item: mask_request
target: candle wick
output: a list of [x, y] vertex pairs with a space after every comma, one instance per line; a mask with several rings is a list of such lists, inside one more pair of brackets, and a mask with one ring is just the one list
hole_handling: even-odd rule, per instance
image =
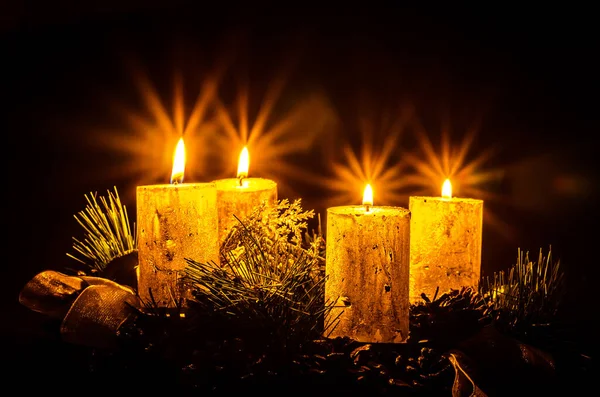
[[244, 175], [240, 175], [238, 179], [239, 179], [239, 186], [243, 186], [243, 183]]
[[171, 179], [171, 184], [175, 185], [183, 182], [183, 173], [177, 173], [179, 174], [174, 174]]
[[370, 211], [370, 206], [369, 204], [365, 204], [365, 211], [368, 212]]

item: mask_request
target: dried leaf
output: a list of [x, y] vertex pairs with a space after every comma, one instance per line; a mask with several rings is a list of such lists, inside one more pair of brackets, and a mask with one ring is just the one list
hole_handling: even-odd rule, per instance
[[469, 373], [468, 367], [465, 363], [465, 357], [456, 353], [450, 353], [448, 358], [455, 370], [455, 377], [452, 388], [452, 397], [487, 397], [487, 394], [478, 387]]

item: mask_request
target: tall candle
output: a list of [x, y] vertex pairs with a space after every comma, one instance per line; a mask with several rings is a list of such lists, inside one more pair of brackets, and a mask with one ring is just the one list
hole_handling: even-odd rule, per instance
[[187, 258], [204, 263], [219, 262], [217, 202], [217, 192], [215, 183], [183, 183], [185, 156], [184, 142], [181, 138], [175, 151], [171, 183], [137, 187], [137, 227], [138, 249], [138, 290], [141, 300], [150, 303], [153, 299], [159, 307], [173, 307], [179, 303], [185, 304], [185, 298], [189, 297], [183, 278]]
[[363, 205], [356, 205], [332, 207], [327, 209], [326, 237], [326, 270], [325, 297], [327, 302], [335, 302], [329, 314], [329, 321], [338, 317], [339, 322], [329, 337], [346, 336], [361, 342], [376, 343], [398, 343], [407, 339], [409, 328], [409, 255], [410, 213], [406, 208], [387, 206], [373, 206], [373, 195], [371, 186], [367, 184], [363, 198]]
[[223, 243], [232, 227], [239, 223], [236, 217], [242, 220], [247, 216], [260, 204], [264, 202], [274, 204], [277, 200], [277, 184], [273, 180], [254, 177], [248, 177], [249, 163], [249, 154], [248, 150], [245, 146], [239, 155], [237, 178], [229, 178], [216, 180], [218, 217], [219, 227], [219, 242]]
[[409, 209], [411, 213], [410, 264], [410, 297], [411, 303], [423, 302], [422, 293], [426, 294], [432, 300], [439, 286], [438, 296], [453, 289], [459, 289], [465, 286], [477, 288], [479, 284], [481, 263], [483, 210], [483, 200], [452, 197], [452, 183], [447, 179], [443, 184], [441, 197], [412, 196], [409, 200]]

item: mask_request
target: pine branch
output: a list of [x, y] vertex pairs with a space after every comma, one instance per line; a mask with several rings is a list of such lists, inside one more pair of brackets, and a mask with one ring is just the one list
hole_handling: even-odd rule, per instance
[[482, 288], [482, 295], [494, 320], [512, 331], [516, 331], [520, 328], [525, 327], [548, 324], [554, 321], [564, 294], [563, 274], [560, 265], [560, 261], [553, 261], [550, 249], [546, 257], [540, 249], [537, 261], [532, 261], [528, 253], [519, 249], [516, 264], [507, 271], [501, 271], [494, 274], [492, 278], [485, 279]]
[[131, 231], [135, 229], [135, 225], [131, 228], [125, 205], [121, 203], [116, 187], [113, 192], [109, 191], [107, 197], [102, 196], [97, 199], [97, 193], [85, 195], [87, 203], [85, 209], [74, 215], [75, 219], [84, 230], [85, 237], [81, 240], [73, 236], [73, 253], [67, 253], [67, 256], [87, 266], [96, 271], [101, 271], [114, 259], [130, 253], [136, 249], [136, 235]]
[[265, 252], [269, 251], [271, 246], [277, 242], [282, 241], [298, 247], [302, 246], [303, 240], [307, 227], [307, 221], [315, 215], [313, 210], [303, 211], [300, 198], [291, 203], [288, 199], [283, 199], [272, 205], [265, 202], [257, 206], [251, 214], [231, 229], [221, 248], [221, 255], [235, 250], [239, 248], [239, 242], [243, 238], [239, 235], [247, 232], [258, 239], [257, 243], [262, 247]]
[[302, 238], [306, 232], [306, 220], [312, 216], [312, 211], [303, 211], [299, 199], [293, 203], [283, 200], [274, 205], [261, 205], [249, 216], [232, 229], [221, 251], [221, 264], [197, 262], [188, 258], [186, 271], [194, 296], [189, 306], [202, 315], [216, 316], [234, 323], [233, 329], [255, 333], [288, 347], [319, 337], [329, 325], [323, 322], [331, 306], [324, 303], [324, 258], [319, 254], [324, 244], [323, 236], [313, 236], [306, 240]]

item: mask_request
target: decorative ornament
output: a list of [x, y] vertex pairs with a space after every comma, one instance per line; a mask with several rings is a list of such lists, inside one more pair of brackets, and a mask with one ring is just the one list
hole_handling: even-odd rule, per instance
[[60, 330], [61, 335], [66, 342], [100, 348], [115, 348], [117, 344], [117, 332], [124, 323], [138, 312], [140, 303], [135, 291], [131, 288], [100, 277], [82, 276], [71, 276], [55, 271], [44, 271], [32, 278], [24, 287], [19, 296], [19, 302], [30, 309], [54, 318], [62, 319]]

